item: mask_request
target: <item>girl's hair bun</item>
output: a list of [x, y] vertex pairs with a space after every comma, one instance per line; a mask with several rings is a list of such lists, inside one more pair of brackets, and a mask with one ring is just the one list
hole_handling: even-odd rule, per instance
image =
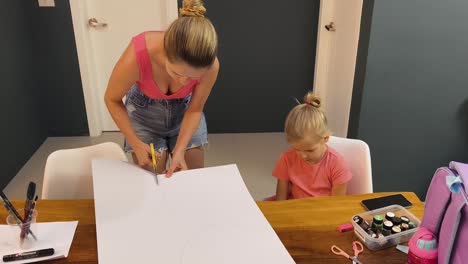
[[321, 106], [321, 98], [313, 93], [314, 92], [308, 92], [304, 98], [305, 102], [305, 103], [312, 106], [316, 108], [320, 108]]

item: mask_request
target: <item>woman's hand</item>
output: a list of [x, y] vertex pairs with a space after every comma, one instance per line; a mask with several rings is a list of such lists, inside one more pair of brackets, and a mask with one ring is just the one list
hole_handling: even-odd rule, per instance
[[139, 166], [146, 169], [147, 168], [151, 167], [152, 162], [151, 155], [151, 150], [149, 145], [139, 140], [132, 144], [129, 144], [133, 147], [132, 148], [137, 160]]
[[171, 177], [173, 173], [179, 171], [188, 169], [184, 156], [185, 156], [185, 152], [176, 152], [178, 153], [174, 153], [171, 160], [170, 168], [167, 170], [166, 177]]

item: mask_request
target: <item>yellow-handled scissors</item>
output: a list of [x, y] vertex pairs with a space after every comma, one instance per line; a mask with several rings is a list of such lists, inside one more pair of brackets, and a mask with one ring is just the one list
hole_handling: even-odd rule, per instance
[[156, 184], [159, 185], [158, 183], [157, 172], [157, 160], [155, 152], [154, 145], [152, 142], [150, 145], [151, 152], [152, 164], [153, 170], [155, 174], [155, 176]]
[[363, 253], [363, 245], [358, 241], [353, 241], [352, 246], [354, 252], [354, 256], [351, 256], [335, 245], [334, 244], [331, 248], [331, 250], [334, 254], [343, 256], [347, 258], [352, 261], [353, 264], [361, 264], [363, 263], [358, 260], [358, 256], [362, 251]]

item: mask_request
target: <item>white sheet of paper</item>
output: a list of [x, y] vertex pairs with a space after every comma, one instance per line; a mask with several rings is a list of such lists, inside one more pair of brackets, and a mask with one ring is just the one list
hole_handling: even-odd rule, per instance
[[119, 161], [95, 160], [93, 164], [93, 174], [98, 252], [99, 264], [135, 263], [198, 264], [221, 263], [225, 264], [254, 263], [285, 264], [295, 263], [247, 190], [236, 165], [231, 165], [178, 172], [168, 179], [163, 175], [158, 175], [159, 185], [157, 185], [153, 174], [129, 163]]
[[68, 257], [69, 251], [71, 246], [78, 222], [79, 221], [72, 221], [70, 222], [51, 222], [39, 223], [37, 224], [36, 235], [38, 239], [34, 247], [24, 250], [19, 248], [19, 244], [17, 240], [13, 240], [9, 235], [9, 226], [5, 225], [0, 225], [0, 256], [48, 248], [54, 248], [55, 252], [52, 256], [30, 259], [11, 262], [4, 262], [0, 257], [0, 263], [9, 263], [13, 264], [20, 263], [30, 263], [53, 259], [64, 258]]

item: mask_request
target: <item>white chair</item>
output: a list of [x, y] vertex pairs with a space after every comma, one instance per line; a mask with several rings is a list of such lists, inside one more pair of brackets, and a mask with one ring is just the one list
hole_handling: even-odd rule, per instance
[[60, 150], [54, 152], [49, 155], [45, 166], [44, 179], [42, 191], [42, 199], [88, 199], [93, 198], [92, 163], [92, 159], [110, 159], [115, 160], [128, 161], [127, 157], [122, 149], [118, 144], [111, 142], [107, 142], [101, 144], [80, 148]]
[[337, 137], [331, 136], [328, 145], [337, 151], [345, 160], [353, 176], [352, 180], [348, 183], [347, 190], [348, 195], [357, 194], [372, 193], [373, 191], [370, 151], [368, 146], [365, 142], [360, 140]]

